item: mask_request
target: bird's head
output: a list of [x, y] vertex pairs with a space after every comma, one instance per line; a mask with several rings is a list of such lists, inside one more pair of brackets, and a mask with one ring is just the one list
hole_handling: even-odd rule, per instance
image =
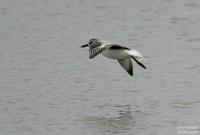
[[102, 42], [98, 39], [93, 38], [95, 39], [90, 39], [87, 44], [82, 45], [81, 47], [83, 48], [84, 47], [88, 47], [92, 48], [94, 46], [98, 46], [102, 44]]

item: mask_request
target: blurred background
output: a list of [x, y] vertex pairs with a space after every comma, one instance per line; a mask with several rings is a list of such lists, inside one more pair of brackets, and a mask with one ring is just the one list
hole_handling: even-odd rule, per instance
[[[177, 126], [200, 126], [200, 74], [200, 44], [200, 0], [194, 0], [102, 0], [104, 1], [93, 0], [0, 0], [0, 97], [0, 134], [5, 135], [56, 135], [60, 134], [73, 135], [131, 135], [135, 134], [140, 135], [162, 135], [177, 134]], [[91, 60], [88, 57], [88, 50], [79, 47], [92, 38], [97, 38], [114, 42], [137, 50], [143, 54], [148, 60], [144, 62], [147, 67], [146, 71], [134, 63], [134, 77], [129, 76], [119, 65], [117, 61], [107, 59], [100, 55]]]

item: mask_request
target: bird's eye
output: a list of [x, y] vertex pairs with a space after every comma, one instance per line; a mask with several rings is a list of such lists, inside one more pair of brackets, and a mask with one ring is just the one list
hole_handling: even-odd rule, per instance
[[89, 44], [90, 44], [94, 43], [90, 41]]

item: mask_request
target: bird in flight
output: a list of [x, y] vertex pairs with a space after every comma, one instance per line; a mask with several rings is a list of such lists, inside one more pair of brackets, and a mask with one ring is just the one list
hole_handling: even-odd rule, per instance
[[91, 59], [98, 55], [98, 54], [102, 54], [104, 56], [111, 59], [117, 59], [117, 60], [122, 67], [129, 73], [129, 75], [133, 76], [133, 65], [131, 59], [132, 59], [140, 66], [145, 69], [146, 69], [146, 66], [138, 60], [141, 59], [143, 60], [143, 56], [137, 51], [133, 49], [130, 49], [126, 47], [116, 44], [110, 43], [112, 42], [105, 41], [98, 39], [90, 39], [87, 44], [82, 45], [81, 47], [89, 47], [89, 58]]

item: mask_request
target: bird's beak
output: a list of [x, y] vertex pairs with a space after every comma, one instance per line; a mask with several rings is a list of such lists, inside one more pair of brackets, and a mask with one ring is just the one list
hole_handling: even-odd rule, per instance
[[88, 47], [88, 44], [85, 44], [80, 47], [84, 48], [82, 47]]

